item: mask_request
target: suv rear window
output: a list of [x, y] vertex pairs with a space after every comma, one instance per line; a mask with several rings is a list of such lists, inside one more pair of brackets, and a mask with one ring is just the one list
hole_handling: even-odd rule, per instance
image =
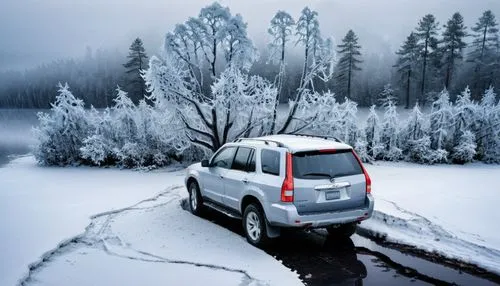
[[316, 151], [312, 152], [302, 152], [293, 154], [293, 174], [294, 178], [303, 179], [326, 179], [360, 174], [364, 174], [361, 167], [351, 150], [342, 150], [337, 152], [325, 153]]
[[280, 172], [280, 153], [276, 151], [269, 150], [263, 149], [261, 152], [261, 162], [262, 172], [268, 174], [275, 175], [279, 176]]

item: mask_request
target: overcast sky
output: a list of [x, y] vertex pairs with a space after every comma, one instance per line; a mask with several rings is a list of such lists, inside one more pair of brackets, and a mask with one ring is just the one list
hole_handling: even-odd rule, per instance
[[[191, 0], [0, 0], [0, 70], [26, 68], [54, 59], [83, 56], [86, 45], [92, 48], [117, 49], [125, 53], [132, 40], [138, 36], [144, 39], [149, 55], [158, 51], [164, 36], [176, 23], [183, 22], [187, 17], [197, 15], [200, 9], [214, 1]], [[286, 10], [296, 18], [305, 4], [319, 13], [321, 29], [324, 36], [332, 36], [337, 40], [341, 39], [348, 29], [352, 29], [357, 33], [364, 48], [370, 52], [378, 52], [385, 49], [396, 50], [424, 14], [433, 13], [442, 25], [456, 11], [462, 13], [469, 28], [485, 10], [490, 9], [500, 20], [500, 0], [308, 0], [219, 0], [222, 5], [229, 6], [233, 14], [240, 13], [248, 23], [250, 35], [255, 42], [263, 43], [267, 38], [267, 29], [269, 21], [277, 10]]]

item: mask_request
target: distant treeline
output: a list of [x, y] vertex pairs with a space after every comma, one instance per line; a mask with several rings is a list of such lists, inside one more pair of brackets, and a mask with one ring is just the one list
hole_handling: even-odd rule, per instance
[[[498, 24], [492, 11], [485, 11], [472, 27], [466, 27], [462, 16], [457, 12], [441, 24], [432, 14], [424, 15], [396, 53], [384, 51], [367, 51], [362, 48], [363, 41], [351, 29], [335, 46], [328, 38], [321, 38], [317, 12], [306, 8], [297, 20], [284, 11], [279, 11], [271, 21], [269, 32], [272, 41], [268, 47], [258, 49], [260, 56], [251, 67], [250, 74], [256, 74], [280, 85], [280, 102], [286, 102], [294, 98], [304, 73], [303, 56], [289, 56], [286, 50], [287, 59], [285, 64], [285, 47], [306, 40], [300, 32], [303, 28], [300, 23], [309, 23], [310, 36], [307, 40], [309, 47], [309, 57], [314, 58], [329, 46], [336, 52], [336, 61], [332, 67], [334, 75], [326, 82], [313, 82], [315, 90], [336, 92], [338, 99], [348, 98], [363, 106], [378, 105], [381, 92], [386, 84], [391, 84], [400, 105], [413, 106], [415, 102], [421, 103], [432, 102], [444, 86], [453, 95], [470, 86], [472, 100], [480, 100], [483, 93], [490, 85], [500, 86], [500, 49]], [[115, 51], [98, 51], [93, 54], [90, 50], [80, 59], [60, 60], [23, 71], [12, 71], [0, 72], [0, 107], [47, 108], [55, 99], [57, 82], [67, 82], [88, 106], [101, 107], [111, 106], [114, 91], [118, 85], [128, 92], [133, 102], [137, 104], [146, 92], [143, 80], [140, 76], [140, 70], [147, 69], [147, 56], [141, 40], [137, 39], [131, 44], [128, 58]], [[210, 80], [202, 87], [210, 92]]]

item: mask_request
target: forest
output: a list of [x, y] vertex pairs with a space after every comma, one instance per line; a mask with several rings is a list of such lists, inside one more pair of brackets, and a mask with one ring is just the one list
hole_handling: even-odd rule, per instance
[[[278, 11], [270, 21], [267, 33], [268, 45], [257, 48], [252, 44], [252, 58], [247, 64], [249, 74], [257, 75], [274, 82], [280, 74], [286, 74], [280, 78], [280, 102], [285, 103], [294, 98], [306, 68], [324, 51], [331, 53], [328, 81], [314, 80], [315, 91], [333, 91], [339, 100], [346, 98], [356, 101], [360, 106], [380, 105], [379, 98], [385, 84], [392, 84], [398, 104], [410, 109], [417, 101], [423, 106], [434, 100], [443, 88], [449, 89], [452, 102], [456, 100], [456, 95], [468, 85], [471, 90], [472, 99], [478, 101], [486, 88], [497, 85], [500, 80], [500, 54], [498, 24], [492, 11], [484, 11], [472, 27], [466, 27], [460, 13], [453, 13], [449, 19], [437, 19], [431, 14], [423, 15], [413, 31], [408, 31], [408, 37], [392, 55], [378, 54], [363, 49], [363, 39], [359, 39], [354, 31], [350, 30], [344, 35], [338, 43], [334, 43], [328, 35], [322, 35], [317, 12], [306, 7], [296, 18], [284, 11]], [[83, 58], [59, 60], [22, 71], [0, 71], [0, 107], [35, 108], [48, 108], [55, 99], [58, 82], [67, 82], [78, 96], [85, 101], [87, 107], [103, 108], [113, 105], [114, 90], [118, 86], [127, 91], [135, 104], [146, 95], [141, 70], [147, 70], [148, 56], [142, 42], [138, 37], [131, 45], [127, 56], [117, 51], [92, 50], [88, 47]], [[211, 62], [202, 62], [206, 79], [202, 88], [210, 92], [211, 77], [218, 76], [225, 65], [224, 61], [218, 60], [215, 74], [210, 75]], [[192, 17], [185, 23], [176, 26], [172, 35], [185, 34], [191, 36], [197, 28], [196, 17]], [[246, 23], [239, 14], [231, 18], [233, 28], [246, 30]], [[223, 58], [227, 55], [219, 51], [216, 57]], [[182, 42], [175, 49], [184, 49]], [[246, 35], [245, 41], [253, 41]], [[167, 36], [164, 45], [169, 45]]]
[[[351, 145], [365, 162], [376, 160], [398, 161], [403, 160], [426, 164], [443, 163], [466, 163], [478, 160], [490, 163], [500, 163], [500, 105], [493, 87], [498, 61], [498, 30], [491, 12], [486, 11], [474, 29], [483, 33], [482, 42], [474, 42], [467, 58], [477, 57], [475, 61], [463, 61], [465, 29], [460, 14], [454, 14], [445, 26], [442, 39], [436, 40], [437, 24], [432, 16], [425, 16], [398, 52], [399, 57], [396, 68], [405, 88], [398, 93], [388, 82], [380, 90], [361, 101], [358, 83], [362, 60], [357, 36], [351, 29], [335, 48], [332, 40], [321, 35], [316, 12], [305, 7], [296, 21], [287, 12], [279, 11], [271, 21], [269, 31], [272, 38], [268, 62], [276, 67], [276, 74], [258, 75], [259, 52], [247, 34], [247, 26], [240, 14], [233, 15], [229, 9], [216, 2], [200, 10], [199, 16], [190, 18], [166, 34], [163, 51], [148, 58], [147, 67], [142, 68], [146, 54], [139, 38], [131, 45], [126, 68], [130, 77], [128, 89], [118, 87], [113, 92], [111, 106], [102, 110], [86, 108], [90, 103], [67, 83], [58, 85], [58, 91], [50, 113], [39, 113], [40, 126], [35, 130], [38, 141], [34, 154], [41, 164], [54, 165], [82, 164], [99, 165], [116, 165], [127, 167], [162, 166], [177, 161], [199, 160], [238, 138], [275, 134], [290, 134], [305, 133], [332, 136]], [[289, 70], [288, 53], [290, 46], [295, 44], [303, 50], [304, 57], [299, 69]], [[413, 108], [407, 120], [401, 120], [396, 106], [402, 96], [406, 105]], [[371, 104], [369, 115], [365, 122], [358, 121], [358, 105]], [[456, 93], [466, 65], [471, 65], [469, 84]], [[440, 89], [430, 92], [438, 79], [442, 81]], [[279, 102], [288, 100], [286, 109], [279, 109]], [[438, 53], [443, 56], [439, 67], [435, 61]], [[422, 105], [428, 105], [426, 113], [421, 111]], [[419, 70], [424, 80], [418, 81]]]

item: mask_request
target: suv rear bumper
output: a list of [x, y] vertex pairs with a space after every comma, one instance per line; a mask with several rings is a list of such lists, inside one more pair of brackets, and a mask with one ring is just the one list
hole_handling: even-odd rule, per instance
[[372, 215], [374, 207], [374, 200], [372, 194], [367, 194], [364, 207], [352, 210], [346, 210], [334, 212], [316, 213], [315, 214], [303, 215], [298, 214], [296, 207], [292, 204], [276, 203], [271, 204], [266, 212], [266, 216], [271, 225], [285, 227], [307, 227], [314, 228], [325, 227], [331, 225], [348, 223], [361, 221], [370, 218]]

